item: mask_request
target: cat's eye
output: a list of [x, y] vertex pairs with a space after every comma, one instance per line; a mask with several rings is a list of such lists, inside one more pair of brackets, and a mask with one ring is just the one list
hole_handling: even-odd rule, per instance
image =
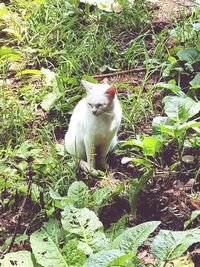
[[97, 104], [96, 107], [98, 108], [104, 105], [102, 104]]
[[91, 108], [93, 105], [89, 103], [88, 104]]

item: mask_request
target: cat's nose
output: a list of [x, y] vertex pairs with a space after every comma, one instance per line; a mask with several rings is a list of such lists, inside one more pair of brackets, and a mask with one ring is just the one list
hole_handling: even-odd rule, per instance
[[97, 112], [97, 110], [92, 110], [93, 115], [95, 115]]

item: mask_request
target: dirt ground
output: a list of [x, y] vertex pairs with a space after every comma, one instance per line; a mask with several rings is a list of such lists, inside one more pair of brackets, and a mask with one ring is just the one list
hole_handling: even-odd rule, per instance
[[194, 1], [188, 0], [167, 0], [169, 1], [161, 0], [155, 0], [154, 2], [158, 9], [157, 17], [158, 21], [164, 22], [172, 22], [179, 18], [181, 16], [179, 15], [181, 11], [181, 13], [186, 15], [187, 16], [191, 14], [192, 7], [194, 6]]

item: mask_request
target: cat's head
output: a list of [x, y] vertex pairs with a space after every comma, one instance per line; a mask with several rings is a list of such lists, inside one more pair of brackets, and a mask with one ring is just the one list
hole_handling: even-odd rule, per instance
[[110, 113], [112, 109], [113, 105], [113, 101], [115, 97], [116, 91], [116, 87], [112, 85], [106, 84], [95, 84], [82, 80], [81, 82], [84, 87], [86, 88], [87, 94], [86, 100], [88, 107], [90, 111], [94, 116], [98, 116], [105, 113]]

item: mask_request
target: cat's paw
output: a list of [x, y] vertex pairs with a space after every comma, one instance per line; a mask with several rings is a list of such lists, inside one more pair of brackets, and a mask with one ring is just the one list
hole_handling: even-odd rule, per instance
[[80, 166], [83, 171], [92, 175], [93, 176], [97, 177], [99, 175], [97, 171], [97, 170], [90, 166], [89, 165], [88, 163], [82, 160], [80, 162]]

